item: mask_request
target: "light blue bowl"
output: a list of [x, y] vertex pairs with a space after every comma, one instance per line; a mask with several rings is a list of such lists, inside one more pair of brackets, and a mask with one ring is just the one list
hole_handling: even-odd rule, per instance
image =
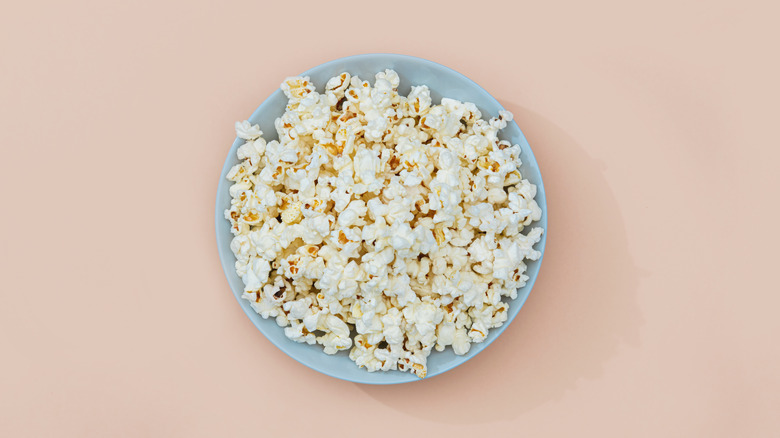
[[[215, 219], [218, 250], [225, 274], [235, 297], [246, 314], [260, 331], [276, 346], [295, 360], [321, 373], [349, 381], [368, 384], [394, 384], [421, 380], [412, 374], [397, 371], [368, 373], [364, 368], [359, 368], [349, 359], [346, 351], [331, 356], [324, 353], [321, 346], [296, 343], [286, 338], [282, 330], [273, 319], [264, 320], [250, 306], [249, 302], [242, 299], [243, 283], [234, 270], [235, 258], [229, 247], [232, 237], [229, 224], [224, 218], [224, 211], [230, 207], [229, 183], [226, 179], [226, 174], [232, 166], [238, 163], [236, 150], [244, 141], [237, 138], [230, 149], [221, 174], [217, 193]], [[321, 92], [327, 79], [345, 71], [372, 82], [376, 72], [394, 68], [401, 78], [399, 93], [408, 94], [411, 85], [429, 85], [434, 103], [439, 103], [442, 96], [475, 103], [485, 118], [495, 117], [503, 108], [497, 100], [469, 78], [445, 66], [426, 60], [409, 56], [392, 54], [367, 54], [347, 57], [324, 63], [301, 74], [309, 77]], [[428, 379], [460, 365], [478, 354], [490, 344], [508, 327], [526, 300], [538, 275], [542, 258], [529, 263], [527, 273], [530, 278], [526, 286], [520, 289], [517, 298], [509, 303], [508, 320], [501, 328], [492, 329], [484, 342], [472, 345], [468, 355], [458, 356], [449, 348], [442, 352], [433, 351], [428, 360]], [[547, 208], [544, 188], [538, 165], [527, 141], [516, 123], [512, 122], [500, 133], [500, 137], [521, 146], [522, 176], [537, 186], [536, 200], [543, 211], [541, 220], [534, 224], [547, 230]], [[273, 121], [285, 111], [286, 98], [278, 88], [254, 112], [248, 119], [252, 124], [259, 124], [267, 141], [277, 139]], [[543, 253], [546, 240], [546, 232], [535, 248]]]

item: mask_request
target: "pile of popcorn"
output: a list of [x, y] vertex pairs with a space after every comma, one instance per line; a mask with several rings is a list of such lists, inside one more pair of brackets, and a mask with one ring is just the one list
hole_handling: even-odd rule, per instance
[[238, 137], [247, 141], [237, 149], [240, 162], [229, 171], [231, 206], [225, 213], [235, 235], [230, 246], [236, 257], [235, 269], [245, 285], [243, 296], [263, 318], [273, 317], [291, 341], [321, 344], [328, 355], [345, 349], [356, 364], [370, 371], [402, 370], [425, 378], [429, 353], [451, 346], [456, 355], [467, 354], [471, 344], [484, 341], [490, 329], [501, 326], [507, 319], [508, 303], [527, 282], [525, 259], [536, 260], [541, 254], [533, 248], [544, 231], [537, 227], [526, 229], [543, 214], [535, 201], [536, 188], [519, 173], [520, 147], [498, 139], [497, 134], [513, 117], [505, 111], [486, 122], [474, 104], [446, 98], [434, 105], [427, 85], [413, 86], [408, 96], [398, 95], [399, 75], [389, 69], [375, 75], [374, 85], [346, 72], [330, 79], [320, 94], [308, 77], [290, 77], [280, 86], [289, 100], [284, 114], [274, 122], [280, 140], [266, 141], [259, 127], [246, 121], [235, 124]]

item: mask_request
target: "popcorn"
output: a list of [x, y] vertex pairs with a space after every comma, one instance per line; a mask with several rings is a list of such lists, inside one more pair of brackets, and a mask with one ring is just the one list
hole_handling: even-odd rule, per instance
[[355, 364], [372, 372], [398, 370], [426, 377], [428, 355], [449, 347], [458, 355], [468, 354], [471, 344], [485, 341], [491, 330], [507, 321], [508, 303], [528, 281], [526, 260], [537, 260], [541, 255], [534, 247], [544, 232], [539, 226], [524, 230], [543, 215], [535, 199], [536, 187], [520, 175], [520, 147], [497, 137], [513, 115], [502, 110], [497, 117], [486, 121], [474, 104], [444, 97], [435, 105], [427, 85], [414, 85], [407, 97], [397, 94], [400, 78], [392, 69], [376, 73], [373, 84], [345, 72], [328, 80], [320, 94], [308, 77], [288, 77], [280, 87], [289, 100], [284, 114], [273, 122], [279, 139], [266, 142], [258, 126], [246, 121], [235, 123], [236, 135], [246, 141], [236, 150], [240, 163], [229, 170], [231, 206], [224, 214], [235, 236], [229, 245], [236, 257], [235, 267], [245, 286], [243, 296], [263, 318], [274, 318], [292, 341], [321, 345], [326, 355], [346, 351]]
[[314, 91], [314, 85], [309, 81], [309, 77], [287, 77], [281, 85], [281, 89], [290, 101], [297, 101], [308, 94]]
[[417, 116], [425, 114], [430, 107], [432, 102], [429, 88], [424, 85], [420, 86], [412, 86], [409, 94], [406, 100], [407, 112], [410, 116]]
[[270, 265], [268, 261], [260, 258], [257, 258], [252, 261], [251, 269], [248, 268], [242, 279], [245, 284], [245, 290], [248, 291], [258, 290], [268, 281], [270, 270]]
[[456, 329], [453, 338], [452, 347], [455, 354], [459, 355], [463, 355], [467, 354], [470, 349], [471, 340], [464, 328]]
[[327, 354], [336, 354], [338, 351], [347, 349], [352, 346], [352, 340], [349, 336], [350, 334], [350, 330], [346, 323], [339, 317], [334, 315], [326, 315], [325, 322], [322, 326], [322, 328], [326, 333], [323, 337], [317, 338], [317, 342], [321, 343], [324, 347], [323, 351]]
[[348, 227], [360, 223], [361, 226], [365, 221], [362, 220], [368, 210], [363, 200], [353, 200], [348, 205], [340, 214], [336, 223], [341, 227]]
[[316, 343], [316, 337], [305, 328], [304, 324], [300, 323], [301, 322], [292, 321], [290, 326], [285, 328], [284, 331], [285, 335], [290, 339], [297, 342], [305, 342], [311, 345]]
[[348, 72], [344, 72], [339, 75], [328, 80], [325, 87], [327, 91], [332, 92], [338, 95], [342, 95], [350, 83], [351, 76]]
[[237, 137], [246, 140], [253, 140], [259, 138], [264, 133], [260, 130], [259, 125], [252, 125], [249, 121], [245, 121], [241, 122], [235, 122], [235, 128]]

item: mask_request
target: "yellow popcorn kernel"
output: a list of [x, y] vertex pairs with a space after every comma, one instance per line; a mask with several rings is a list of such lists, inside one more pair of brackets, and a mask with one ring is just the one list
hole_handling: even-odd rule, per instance
[[337, 145], [332, 143], [328, 143], [324, 145], [323, 146], [329, 154], [334, 155], [340, 155], [343, 151], [345, 146], [341, 145]]
[[433, 234], [436, 241], [439, 245], [443, 244], [445, 240], [445, 234], [442, 228], [438, 227], [437, 227], [433, 229]]
[[[358, 116], [354, 113], [350, 111], [346, 111], [345, 113], [340, 116], [337, 120], [343, 124], [352, 119]], [[345, 134], [346, 136], [346, 130], [345, 132], [344, 136]]]
[[315, 245], [305, 245], [301, 247], [300, 247], [298, 251], [300, 253], [305, 255], [309, 255], [313, 257], [316, 257], [318, 253], [319, 249], [319, 247]]
[[398, 156], [394, 154], [391, 157], [388, 161], [388, 165], [391, 170], [396, 170], [398, 167], [400, 163]]
[[327, 204], [320, 199], [313, 199], [315, 200], [305, 202], [303, 206], [303, 207], [309, 210], [311, 210], [321, 212], [323, 211], [325, 206]]
[[301, 205], [300, 201], [296, 201], [290, 204], [287, 208], [282, 210], [281, 217], [282, 221], [288, 225], [295, 224], [300, 222], [302, 218]]
[[338, 242], [343, 245], [347, 244], [348, 242], [352, 242], [346, 236], [344, 232], [340, 230], [338, 236]]
[[248, 224], [255, 224], [259, 222], [260, 220], [260, 214], [255, 210], [250, 210], [250, 211], [243, 215], [242, 220]]
[[415, 205], [417, 209], [417, 210], [424, 214], [428, 212], [429, 208], [427, 207], [427, 203], [422, 199], [415, 201]]

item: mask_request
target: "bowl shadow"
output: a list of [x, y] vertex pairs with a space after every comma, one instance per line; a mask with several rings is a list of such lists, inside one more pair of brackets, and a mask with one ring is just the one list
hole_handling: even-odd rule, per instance
[[[539, 114], [510, 102], [502, 101], [502, 105], [513, 113], [534, 151], [544, 179], [549, 212], [548, 237], [542, 269], [531, 294], [512, 325], [490, 347], [468, 362], [439, 376], [410, 384], [385, 386], [356, 385], [360, 390], [393, 410], [431, 421], [464, 424], [476, 424], [515, 417], [549, 401], [560, 399], [583, 379], [596, 379], [603, 374], [603, 364], [624, 345], [639, 345], [639, 330], [643, 321], [636, 296], [641, 271], [633, 264], [618, 202], [603, 175], [604, 166], [559, 127]], [[446, 402], [448, 410], [430, 408]], [[447, 400], [464, 400], [461, 404]]]

